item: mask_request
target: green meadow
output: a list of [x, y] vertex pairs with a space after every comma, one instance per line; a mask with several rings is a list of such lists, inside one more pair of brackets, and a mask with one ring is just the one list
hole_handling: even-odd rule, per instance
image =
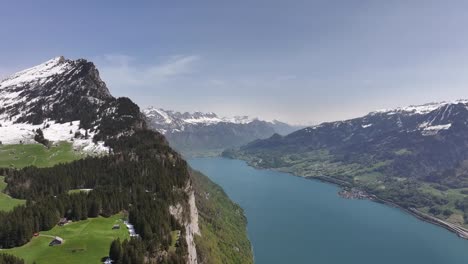
[[[48, 231], [40, 232], [40, 236], [32, 238], [30, 242], [23, 246], [16, 248], [4, 250], [1, 252], [12, 254], [25, 259], [26, 263], [32, 264], [34, 262], [38, 264], [61, 264], [65, 263], [69, 264], [88, 263], [101, 263], [101, 258], [108, 255], [110, 245], [113, 240], [119, 238], [122, 240], [129, 238], [129, 234], [127, 229], [122, 220], [122, 215], [118, 214], [108, 218], [98, 217], [72, 223], [62, 226], [57, 226]], [[48, 246], [55, 236], [65, 239], [63, 245]], [[116, 224], [120, 225], [120, 229], [111, 229]]]
[[45, 167], [50, 167], [60, 163], [66, 163], [83, 157], [83, 155], [73, 150], [72, 144], [67, 142], [61, 142], [49, 148], [48, 148], [40, 144], [24, 144], [4, 145], [0, 145], [0, 167], [24, 168], [28, 166]]
[[[32, 238], [30, 242], [20, 247], [2, 250], [2, 253], [7, 253], [12, 254], [24, 259], [29, 264], [35, 263], [40, 264], [68, 263], [72, 264], [77, 263], [101, 263], [101, 258], [107, 256], [109, 251], [109, 247], [112, 241], [117, 238], [124, 239], [128, 239], [129, 235], [128, 231], [122, 220], [122, 215], [118, 214], [108, 218], [98, 217], [68, 224], [64, 226], [57, 226], [48, 231], [40, 232], [40, 236]], [[0, 145], [0, 167], [19, 168], [23, 168], [28, 166], [45, 167], [50, 167], [60, 163], [70, 162], [84, 157], [84, 154], [74, 151], [71, 143], [63, 142], [48, 148], [40, 144], [30, 144]], [[4, 193], [4, 191], [7, 185], [4, 180], [5, 176], [0, 176], [0, 211], [9, 211], [18, 205], [24, 204], [25, 200], [15, 199]], [[55, 246], [48, 246], [55, 236], [57, 236], [64, 239], [64, 244]], [[119, 224], [121, 228], [116, 230], [112, 229], [115, 224]], [[81, 191], [75, 189], [71, 193]]]
[[0, 211], [9, 211], [13, 209], [16, 206], [20, 205], [25, 204], [26, 200], [15, 199], [11, 197], [3, 192], [7, 185], [4, 180], [5, 176], [0, 176]]

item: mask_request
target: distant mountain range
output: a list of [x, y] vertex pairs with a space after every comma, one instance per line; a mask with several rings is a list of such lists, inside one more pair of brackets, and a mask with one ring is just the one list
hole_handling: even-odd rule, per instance
[[239, 148], [224, 152], [224, 156], [244, 159], [254, 166], [265, 168], [273, 168], [294, 173], [301, 176], [318, 178], [335, 182], [341, 185], [359, 188], [400, 205], [405, 208], [417, 208], [422, 211], [457, 224], [465, 225], [468, 220], [468, 99], [450, 102], [432, 103], [421, 105], [374, 111], [362, 117], [343, 121], [325, 123], [302, 129], [285, 136], [275, 135], [267, 139], [254, 141]]
[[244, 116], [238, 116], [230, 118], [224, 117], [220, 117], [212, 112], [206, 113], [198, 112], [190, 113], [186, 112], [184, 113], [158, 108], [150, 107], [143, 110], [148, 120], [150, 127], [165, 135], [172, 146], [177, 149], [187, 154], [203, 154], [220, 151], [224, 149], [230, 148], [242, 145], [254, 140], [267, 138], [276, 133], [287, 134], [299, 129], [300, 127], [287, 124], [276, 120], [270, 122]]

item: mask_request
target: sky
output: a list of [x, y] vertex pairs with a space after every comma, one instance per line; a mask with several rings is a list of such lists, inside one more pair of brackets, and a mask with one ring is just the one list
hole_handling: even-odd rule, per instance
[[312, 124], [361, 116], [376, 109], [468, 98], [468, 1], [392, 1], [380, 0], [303, 1], [299, 0], [173, 1], [8, 1], [0, 0], [0, 78], [60, 55], [70, 59], [85, 58], [95, 63], [113, 95], [129, 97], [142, 107], [152, 106], [181, 111], [213, 111], [223, 116], [248, 115], [270, 120], [276, 119], [296, 124]]

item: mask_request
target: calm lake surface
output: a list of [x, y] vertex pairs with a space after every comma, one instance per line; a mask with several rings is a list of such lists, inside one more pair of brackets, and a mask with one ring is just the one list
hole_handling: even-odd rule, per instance
[[343, 264], [427, 264], [431, 263], [454, 264], [468, 263], [468, 241], [459, 238], [454, 234], [444, 229], [421, 221], [398, 209], [366, 200], [349, 200], [341, 198], [337, 195], [339, 188], [333, 185], [269, 170], [260, 170], [250, 167], [243, 161], [220, 158], [201, 158], [188, 160], [191, 166], [207, 175], [215, 182], [222, 186], [230, 197], [244, 208], [248, 221], [248, 232], [254, 251], [256, 264], [291, 263]]

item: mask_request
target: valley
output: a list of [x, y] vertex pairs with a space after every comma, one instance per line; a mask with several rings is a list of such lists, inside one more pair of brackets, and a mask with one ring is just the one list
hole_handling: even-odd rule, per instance
[[226, 149], [243, 145], [257, 139], [264, 139], [269, 137], [276, 133], [285, 135], [302, 127], [294, 126], [276, 120], [270, 121], [261, 120], [257, 118], [252, 118], [247, 116], [221, 117], [212, 112], [207, 113], [199, 112], [190, 113], [186, 112], [184, 113], [152, 107], [149, 107], [143, 110], [151, 128], [165, 135], [172, 147], [179, 151], [186, 157], [214, 156], [218, 156]]

